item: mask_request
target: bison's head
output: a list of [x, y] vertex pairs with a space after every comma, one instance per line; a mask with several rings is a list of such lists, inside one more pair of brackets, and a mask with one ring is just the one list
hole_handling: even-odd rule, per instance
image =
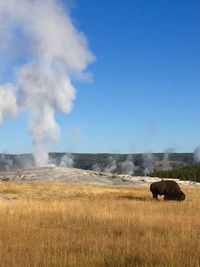
[[181, 190], [180, 198], [179, 196], [179, 201], [181, 201], [185, 200], [185, 195]]

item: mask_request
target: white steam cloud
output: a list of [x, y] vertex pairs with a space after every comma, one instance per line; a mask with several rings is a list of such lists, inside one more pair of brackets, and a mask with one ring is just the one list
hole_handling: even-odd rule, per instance
[[[33, 143], [35, 146], [35, 162], [37, 166], [45, 166], [48, 162], [48, 154], [46, 150], [46, 145], [50, 142], [55, 142], [59, 135], [59, 127], [55, 119], [56, 112], [70, 113], [76, 93], [71, 81], [71, 77], [84, 77], [84, 72], [89, 63], [93, 61], [94, 57], [89, 50], [85, 36], [75, 28], [71, 21], [70, 17], [63, 9], [59, 0], [0, 0], [0, 37], [2, 41], [0, 45], [0, 54], [8, 55], [5, 61], [6, 69], [10, 62], [15, 62], [16, 66], [11, 70], [15, 74], [15, 78], [5, 84], [0, 84], [0, 122], [2, 122], [5, 115], [16, 115], [18, 108], [27, 111], [29, 115], [29, 132], [32, 136]], [[18, 59], [16, 64], [16, 58]]]
[[166, 150], [163, 156], [163, 159], [161, 163], [161, 169], [164, 170], [171, 170], [172, 168], [169, 158], [169, 155], [174, 152], [174, 149], [170, 148]]
[[132, 155], [128, 155], [127, 159], [121, 163], [121, 169], [122, 173], [130, 175], [133, 175], [135, 170], [137, 170], [137, 168], [134, 164], [134, 163]]
[[200, 147], [198, 147], [194, 150], [193, 157], [194, 163], [199, 163], [200, 161]]
[[74, 162], [73, 155], [69, 154], [66, 154], [61, 158], [59, 166], [62, 167], [73, 167]]
[[117, 161], [114, 157], [110, 156], [109, 156], [108, 160], [108, 164], [107, 165], [104, 169], [103, 171], [109, 173], [110, 173], [114, 172], [117, 168]]
[[103, 170], [101, 166], [99, 165], [101, 164], [96, 163], [92, 165], [92, 170], [98, 172], [102, 172]]
[[4, 86], [0, 85], [0, 124], [2, 123], [5, 116], [7, 115], [12, 116], [16, 116], [18, 109], [15, 94], [15, 90], [12, 84], [5, 84]]
[[161, 169], [164, 170], [170, 170], [171, 169], [171, 165], [169, 159], [169, 153], [165, 153], [163, 157], [163, 159], [161, 163]]
[[153, 154], [147, 153], [145, 154], [143, 154], [143, 160], [144, 174], [145, 176], [152, 172], [154, 170], [155, 166], [155, 160]]
[[4, 167], [6, 171], [10, 170], [12, 168], [13, 164], [13, 159], [8, 156], [4, 154], [2, 154], [1, 156], [0, 154], [0, 159], [1, 163]]

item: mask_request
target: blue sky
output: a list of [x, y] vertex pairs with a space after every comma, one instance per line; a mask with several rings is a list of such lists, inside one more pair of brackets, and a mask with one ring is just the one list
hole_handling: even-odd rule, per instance
[[[192, 0], [163, 1], [159, 0], [133, 0], [129, 1], [115, 0], [104, 1], [90, 0], [76, 0], [71, 11], [71, 15], [76, 26], [79, 30], [84, 32], [88, 39], [90, 48], [98, 59], [88, 69], [93, 75], [93, 83], [89, 84], [75, 81], [77, 93], [77, 98], [74, 103], [74, 108], [70, 114], [57, 114], [57, 120], [61, 128], [60, 139], [58, 143], [50, 147], [50, 151], [135, 153], [144, 152], [162, 152], [171, 147], [178, 152], [189, 152], [194, 150], [200, 143], [199, 109], [200, 85], [200, 2]], [[14, 119], [7, 118], [0, 127], [0, 152], [19, 153], [32, 151], [31, 137], [27, 133], [27, 123], [26, 114], [22, 113], [18, 118]]]

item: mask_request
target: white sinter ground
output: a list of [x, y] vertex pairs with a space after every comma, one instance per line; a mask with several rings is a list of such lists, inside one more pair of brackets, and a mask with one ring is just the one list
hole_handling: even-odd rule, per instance
[[[162, 180], [160, 178], [154, 177], [142, 176], [120, 175], [109, 173], [98, 172], [65, 167], [58, 167], [51, 165], [47, 167], [38, 168], [34, 168], [22, 170], [2, 172], [0, 172], [0, 181], [7, 181], [30, 182], [61, 182], [84, 183], [93, 184], [110, 185], [138, 185], [145, 186], [149, 185], [154, 182]], [[200, 186], [200, 183], [196, 183], [192, 181], [182, 181], [178, 179], [173, 179], [179, 184], [183, 185], [196, 186]]]

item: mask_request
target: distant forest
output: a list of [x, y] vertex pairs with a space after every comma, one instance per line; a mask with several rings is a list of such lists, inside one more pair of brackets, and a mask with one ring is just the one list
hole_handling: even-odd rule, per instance
[[197, 182], [200, 182], [200, 164], [194, 164], [196, 165], [192, 165], [180, 168], [169, 170], [163, 170], [155, 171], [151, 173], [150, 174], [151, 177], [168, 178], [177, 178], [183, 180], [189, 180]]

